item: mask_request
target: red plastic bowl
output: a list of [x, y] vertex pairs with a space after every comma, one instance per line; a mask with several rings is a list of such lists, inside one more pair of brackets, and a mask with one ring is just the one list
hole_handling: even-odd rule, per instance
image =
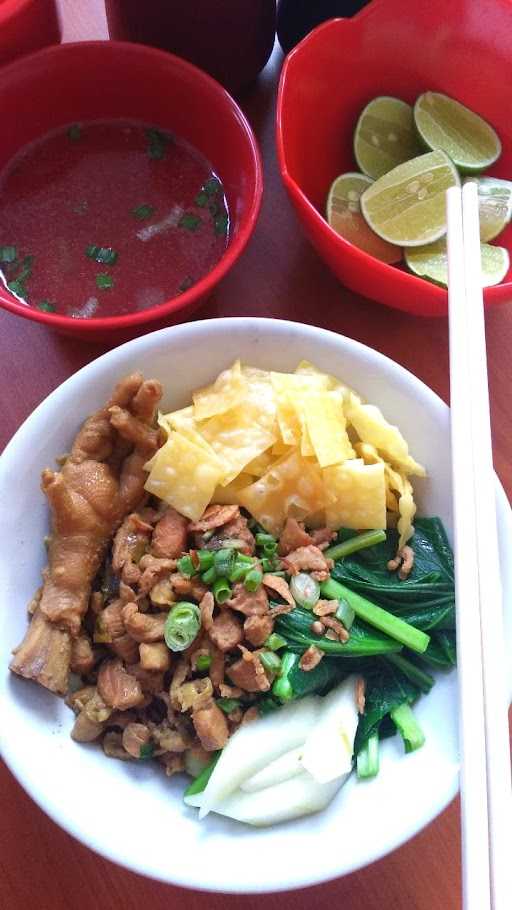
[[62, 332], [86, 338], [121, 338], [180, 320], [198, 306], [234, 264], [244, 249], [256, 224], [262, 197], [262, 166], [256, 140], [247, 120], [231, 96], [213, 79], [192, 65], [170, 54], [141, 45], [119, 42], [85, 42], [51, 47], [17, 61], [2, 69], [0, 83], [0, 120], [3, 138], [0, 148], [0, 169], [24, 145], [52, 129], [70, 122], [114, 117], [139, 119], [173, 131], [187, 140], [206, 156], [223, 181], [231, 217], [231, 237], [226, 251], [216, 266], [190, 290], [158, 306], [126, 315], [85, 320], [45, 313], [17, 302], [5, 289], [0, 289], [0, 305], [14, 314], [46, 324]]
[[[479, 0], [418, 0], [405, 6], [403, 0], [374, 0], [354, 18], [331, 20], [313, 31], [286, 58], [280, 80], [277, 117], [277, 143], [281, 173], [292, 202], [309, 240], [345, 286], [367, 297], [398, 309], [427, 317], [447, 314], [447, 291], [394, 266], [383, 264], [334, 233], [323, 217], [328, 189], [334, 178], [343, 172], [357, 170], [351, 147], [356, 120], [364, 105], [376, 95], [395, 95], [411, 103], [422, 92], [431, 88], [454, 97], [487, 119], [497, 129], [503, 144], [503, 154], [490, 172], [499, 177], [512, 179], [512, 122], [510, 118], [510, 91], [508, 78], [512, 59], [512, 3], [508, 0], [497, 0], [483, 7]], [[503, 283], [484, 291], [486, 304], [502, 303], [512, 300], [512, 275], [510, 271]], [[494, 242], [507, 248], [512, 255], [512, 228], [508, 228]]]
[[0, 65], [18, 56], [38, 49], [47, 45], [59, 42], [61, 37], [60, 27], [55, 0], [0, 0]]

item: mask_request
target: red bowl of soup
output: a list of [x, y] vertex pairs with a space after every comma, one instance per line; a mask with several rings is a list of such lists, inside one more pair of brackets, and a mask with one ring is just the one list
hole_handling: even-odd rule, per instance
[[255, 227], [262, 197], [262, 170], [258, 147], [249, 123], [233, 99], [216, 81], [186, 61], [149, 47], [119, 42], [86, 42], [48, 48], [4, 67], [0, 84], [0, 115], [4, 138], [0, 151], [0, 305], [16, 315], [42, 322], [64, 333], [87, 337], [124, 337], [183, 319], [208, 295], [241, 255]]
[[60, 41], [61, 33], [55, 0], [0, 0], [0, 64], [7, 62], [18, 56]]

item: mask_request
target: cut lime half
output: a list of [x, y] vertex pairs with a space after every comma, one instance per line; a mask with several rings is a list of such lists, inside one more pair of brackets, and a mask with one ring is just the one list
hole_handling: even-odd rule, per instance
[[460, 170], [466, 173], [478, 173], [493, 164], [501, 154], [501, 142], [495, 131], [485, 120], [457, 101], [443, 94], [429, 91], [419, 96], [414, 107], [414, 117], [417, 130], [425, 145], [434, 150], [441, 149], [445, 151]]
[[[405, 259], [407, 267], [415, 274], [442, 286], [447, 287], [448, 281], [448, 271], [446, 241], [444, 238], [430, 245], [405, 250]], [[501, 247], [480, 243], [481, 255], [482, 287], [488, 287], [498, 284], [503, 280], [509, 269], [510, 263], [508, 251]]]
[[346, 173], [338, 177], [331, 186], [327, 200], [326, 213], [328, 223], [337, 233], [356, 246], [378, 259], [389, 264], [399, 262], [402, 257], [401, 248], [387, 242], [372, 231], [361, 214], [360, 201], [361, 195], [373, 182], [368, 176], [356, 173]]
[[400, 99], [381, 95], [369, 102], [362, 112], [357, 123], [354, 135], [354, 153], [357, 164], [364, 173], [375, 179], [383, 175], [398, 165], [421, 154], [422, 150], [416, 132], [412, 107]]
[[368, 225], [381, 237], [391, 243], [403, 246], [419, 246], [437, 240], [446, 233], [446, 192], [449, 187], [461, 185], [458, 173], [453, 163], [443, 151], [434, 151], [418, 157], [398, 166], [371, 185], [361, 196], [361, 210]]
[[490, 176], [475, 178], [477, 177], [466, 178], [465, 182], [472, 180], [477, 183], [479, 206], [480, 238], [483, 243], [496, 238], [510, 221], [512, 216], [512, 182]]

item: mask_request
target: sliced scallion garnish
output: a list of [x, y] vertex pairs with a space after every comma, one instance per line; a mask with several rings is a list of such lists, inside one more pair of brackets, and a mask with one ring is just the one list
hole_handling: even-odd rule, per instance
[[118, 254], [112, 247], [102, 247], [95, 245], [89, 245], [86, 249], [86, 256], [101, 264], [110, 265], [115, 264], [118, 258]]
[[42, 311], [51, 313], [55, 312], [56, 308], [54, 304], [49, 301], [45, 299], [38, 304], [36, 308]]
[[223, 235], [227, 234], [228, 226], [228, 216], [226, 212], [222, 211], [214, 217], [214, 227], [216, 235]]
[[0, 262], [5, 264], [12, 263], [16, 260], [17, 256], [17, 250], [15, 246], [0, 246]]
[[210, 177], [205, 183], [201, 190], [209, 196], [215, 195], [221, 189], [221, 184], [217, 177]]
[[150, 158], [159, 160], [164, 158], [166, 153], [167, 147], [171, 141], [171, 136], [155, 128], [150, 128], [146, 130], [146, 135], [149, 141], [148, 152]]
[[147, 204], [143, 204], [131, 210], [130, 214], [139, 220], [143, 220], [149, 218], [153, 214], [155, 210], [153, 206]]
[[178, 223], [178, 227], [194, 232], [196, 231], [201, 222], [200, 217], [191, 212], [185, 212], [180, 219]]
[[114, 285], [114, 279], [109, 274], [105, 273], [101, 273], [96, 276], [96, 284], [99, 289], [111, 289]]

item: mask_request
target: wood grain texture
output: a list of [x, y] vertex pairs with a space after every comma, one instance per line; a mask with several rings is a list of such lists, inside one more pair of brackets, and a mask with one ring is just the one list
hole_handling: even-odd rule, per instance
[[[162, 910], [178, 905], [184, 910], [289, 910], [304, 910], [312, 904], [319, 910], [338, 907], [348, 910], [457, 910], [461, 907], [458, 804], [452, 804], [435, 822], [402, 848], [367, 869], [314, 889], [283, 895], [240, 897], [202, 894], [158, 884], [125, 871], [93, 854], [58, 828], [28, 798], [5, 767], [1, 765], [0, 860], [0, 906], [10, 910], [136, 910], [146, 906]], [[256, 87], [241, 100], [261, 143], [265, 168], [265, 194], [260, 221], [246, 253], [196, 318], [236, 315], [287, 318], [329, 328], [370, 345], [407, 367], [447, 400], [448, 394], [447, 321], [417, 319], [361, 299], [342, 288], [302, 237], [280, 181], [274, 147], [274, 116], [276, 81], [282, 58], [278, 49]], [[0, 430], [1, 447], [41, 400], [72, 373], [105, 351], [105, 347], [61, 338], [45, 328], [2, 312], [0, 316], [0, 370], [3, 409]], [[487, 321], [495, 463], [508, 495], [512, 494], [510, 443], [512, 431], [512, 308], [507, 306], [488, 312]], [[102, 0], [60, 0], [65, 40], [106, 37]]]

